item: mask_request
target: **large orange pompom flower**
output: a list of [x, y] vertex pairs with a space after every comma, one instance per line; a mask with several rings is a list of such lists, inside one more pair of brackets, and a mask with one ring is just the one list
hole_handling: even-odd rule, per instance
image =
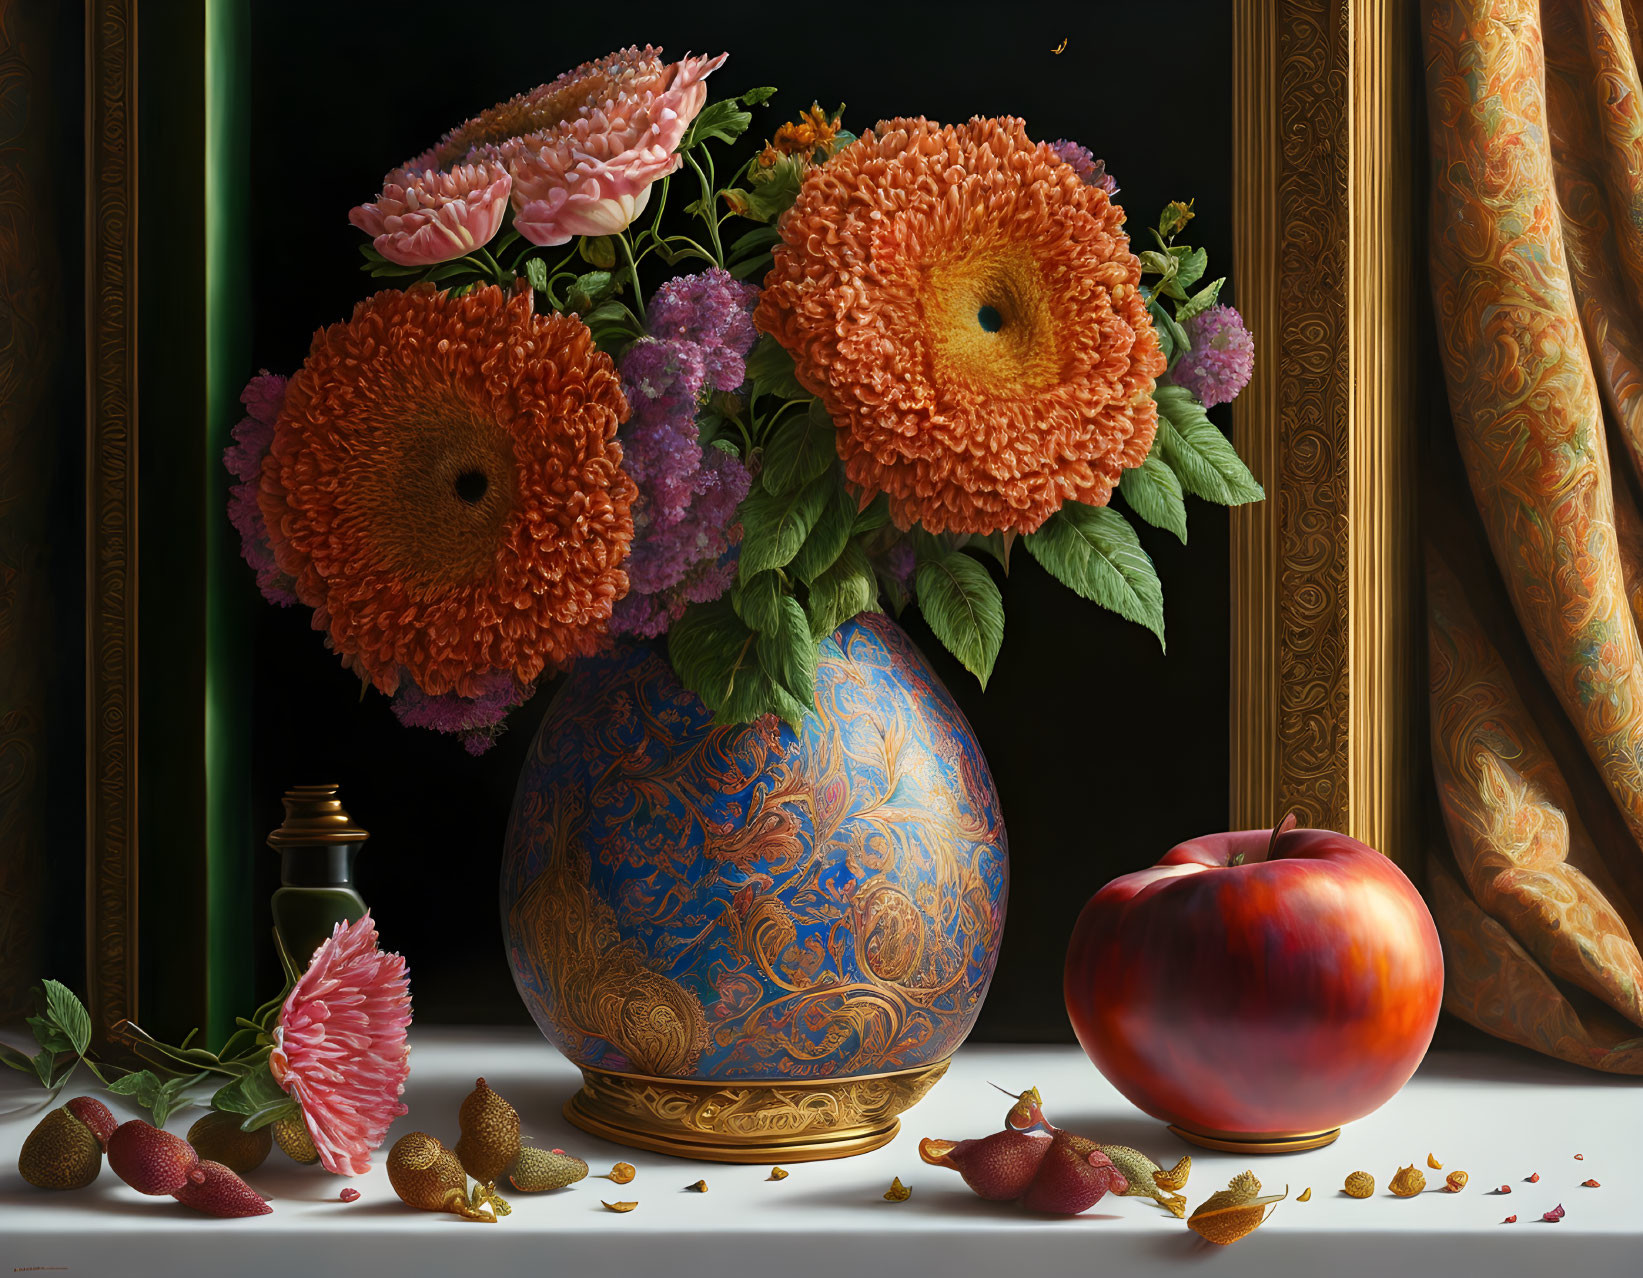
[[350, 320], [319, 331], [304, 366], [291, 379], [262, 474], [260, 501], [277, 561], [347, 664], [389, 694], [405, 673], [426, 693], [477, 696], [488, 673], [507, 670], [526, 686], [545, 669], [596, 649], [614, 603], [628, 588], [622, 565], [631, 541], [634, 485], [623, 470], [615, 431], [628, 412], [615, 367], [575, 316], [534, 314], [531, 289], [481, 288], [459, 299], [423, 286], [375, 294], [359, 304]]
[[944, 128], [921, 118], [885, 121], [806, 176], [796, 202], [784, 216], [756, 319], [794, 356], [799, 383], [821, 398], [838, 428], [838, 448], [849, 480], [867, 492], [886, 492], [898, 525], [919, 521], [932, 532], [1034, 531], [1067, 500], [1105, 505], [1123, 469], [1141, 464], [1151, 448], [1158, 420], [1150, 392], [1166, 365], [1138, 288], [1141, 268], [1122, 229], [1123, 213], [1099, 187], [1089, 186], [1046, 145], [1031, 142], [1020, 119], [981, 119]]

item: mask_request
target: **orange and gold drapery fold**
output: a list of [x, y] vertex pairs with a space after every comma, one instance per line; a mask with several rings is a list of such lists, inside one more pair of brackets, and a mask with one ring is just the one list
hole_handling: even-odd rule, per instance
[[1583, 1066], [1643, 1075], [1643, 521], [1636, 496], [1643, 471], [1643, 42], [1638, 0], [1424, 0], [1422, 15], [1432, 162], [1431, 270], [1437, 327], [1460, 460], [1481, 520], [1481, 536], [1454, 494], [1427, 503], [1431, 738], [1437, 793], [1448, 841], [1428, 857], [1428, 895], [1445, 945], [1447, 1008], [1489, 1032]]

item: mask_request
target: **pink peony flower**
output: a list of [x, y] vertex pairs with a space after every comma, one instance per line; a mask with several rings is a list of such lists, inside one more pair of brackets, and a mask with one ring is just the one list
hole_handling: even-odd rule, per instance
[[508, 206], [512, 178], [495, 157], [478, 156], [443, 173], [416, 162], [387, 174], [381, 194], [374, 203], [361, 205], [350, 212], [350, 222], [373, 238], [373, 247], [387, 260], [405, 266], [428, 266], [459, 258], [490, 241], [500, 229]]
[[404, 958], [379, 951], [374, 923], [368, 911], [357, 923], [337, 923], [332, 936], [319, 947], [282, 1007], [269, 1063], [275, 1081], [301, 1105], [303, 1121], [326, 1169], [334, 1174], [361, 1175], [369, 1170], [369, 1151], [380, 1146], [393, 1119], [407, 1111], [399, 1099], [409, 1072], [406, 1033], [412, 1017]]
[[728, 54], [664, 64], [657, 48], [629, 48], [578, 67], [525, 97], [536, 128], [501, 144], [501, 152], [513, 180], [514, 227], [528, 240], [542, 246], [560, 245], [579, 235], [599, 236], [623, 231], [646, 207], [652, 183], [672, 173], [681, 163], [676, 150], [706, 100], [705, 77], [724, 63]]

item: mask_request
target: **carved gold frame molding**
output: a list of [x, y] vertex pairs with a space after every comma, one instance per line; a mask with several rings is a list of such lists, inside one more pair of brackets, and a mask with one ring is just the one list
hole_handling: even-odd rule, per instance
[[1418, 117], [1415, 5], [1407, 0], [1236, 0], [1234, 26], [1234, 280], [1258, 350], [1256, 376], [1234, 408], [1235, 442], [1267, 489], [1267, 502], [1232, 511], [1232, 815], [1235, 826], [1266, 827], [1293, 808], [1304, 823], [1346, 831], [1409, 866], [1417, 859], [1417, 798], [1421, 753], [1420, 610], [1416, 573], [1417, 333], [1421, 316]]

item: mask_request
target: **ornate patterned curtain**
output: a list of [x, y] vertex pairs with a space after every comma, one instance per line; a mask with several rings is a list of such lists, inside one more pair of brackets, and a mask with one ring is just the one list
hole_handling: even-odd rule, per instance
[[1438, 331], [1458, 449], [1483, 532], [1467, 517], [1460, 493], [1439, 491], [1427, 503], [1431, 737], [1438, 797], [1449, 847], [1431, 852], [1427, 889], [1446, 949], [1448, 1009], [1491, 1033], [1581, 1065], [1643, 1075], [1643, 602], [1643, 521], [1637, 496], [1643, 468], [1643, 103], [1638, 74], [1643, 33], [1637, 0], [1425, 0], [1423, 15], [1432, 165], [1431, 270]]

